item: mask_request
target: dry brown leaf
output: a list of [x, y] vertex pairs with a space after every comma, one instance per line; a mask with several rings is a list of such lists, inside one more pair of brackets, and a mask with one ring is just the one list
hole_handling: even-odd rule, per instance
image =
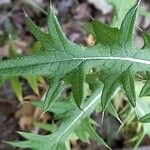
[[24, 97], [23, 98], [24, 101], [31, 100], [37, 100], [41, 99], [41, 97], [34, 95], [28, 95]]
[[32, 105], [28, 103], [24, 103], [24, 106], [23, 104], [17, 112], [16, 111], [15, 117], [20, 120], [19, 121], [18, 123], [21, 129], [24, 130], [31, 131], [33, 127], [33, 116], [35, 109]]
[[33, 127], [33, 118], [29, 116], [24, 116], [20, 118], [19, 121], [19, 125], [22, 130], [24, 130], [31, 131]]
[[25, 104], [21, 106], [19, 110], [16, 112], [15, 117], [18, 118], [25, 116], [33, 116], [35, 108], [33, 107], [35, 106], [30, 105], [32, 104], [26, 103]]

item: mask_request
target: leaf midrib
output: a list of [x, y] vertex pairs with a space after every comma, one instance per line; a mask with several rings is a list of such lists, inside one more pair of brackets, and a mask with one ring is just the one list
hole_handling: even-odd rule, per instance
[[[137, 58], [125, 57], [118, 57], [108, 56], [105, 56], [101, 57], [77, 57], [79, 58], [75, 57], [67, 59], [63, 59], [52, 61], [34, 64], [24, 65], [25, 67], [29, 66], [44, 65], [52, 63], [56, 63], [68, 61], [80, 61], [95, 60], [116, 60], [125, 61], [133, 63], [137, 63], [141, 64], [150, 65], [150, 60], [146, 60]], [[23, 65], [19, 65], [21, 66], [16, 66], [12, 67], [14, 66], [9, 67], [5, 66], [7, 67], [1, 67], [0, 69], [5, 69], [17, 67], [23, 67]]]
[[83, 111], [80, 112], [80, 113], [68, 127], [60, 134], [56, 140], [57, 141], [59, 141], [60, 138], [63, 137], [64, 134], [76, 123], [77, 123], [77, 122], [90, 108], [99, 100], [100, 100], [102, 92], [101, 92], [94, 98], [93, 99], [83, 110]]

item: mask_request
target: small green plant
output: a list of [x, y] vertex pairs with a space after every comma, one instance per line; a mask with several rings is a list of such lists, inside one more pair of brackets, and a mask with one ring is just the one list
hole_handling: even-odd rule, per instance
[[[70, 139], [76, 139], [74, 133], [80, 139], [87, 142], [90, 138], [100, 144], [102, 144], [109, 148], [99, 135], [95, 132], [91, 124], [93, 123], [90, 118], [90, 114], [99, 106], [99, 111], [104, 112], [109, 112], [119, 120], [118, 115], [111, 101], [113, 97], [120, 87], [125, 92], [131, 106], [136, 113], [137, 120], [143, 123], [150, 122], [150, 112], [144, 111], [140, 112], [139, 106], [141, 106], [139, 98], [150, 95], [149, 76], [149, 72], [145, 84], [142, 88], [141, 92], [137, 93], [135, 89], [135, 77], [140, 71], [145, 72], [150, 71], [150, 35], [142, 31], [145, 44], [141, 51], [133, 46], [133, 30], [138, 8], [138, 4], [135, 4], [127, 13], [121, 21], [120, 27], [116, 28], [112, 28], [94, 19], [86, 28], [96, 39], [95, 45], [91, 47], [86, 47], [73, 43], [67, 39], [61, 29], [54, 12], [51, 9], [48, 14], [48, 34], [43, 32], [32, 21], [26, 14], [26, 20], [29, 28], [35, 37], [41, 44], [41, 49], [35, 53], [25, 56], [20, 56], [7, 60], [0, 60], [0, 76], [7, 78], [19, 76], [29, 76], [42, 75], [46, 77], [48, 81], [49, 87], [45, 96], [44, 100], [33, 104], [41, 108], [45, 111], [49, 111], [65, 115], [61, 121], [61, 125], [50, 134], [46, 135], [36, 135], [31, 133], [19, 132], [26, 140], [18, 142], [8, 142], [8, 143], [18, 147], [35, 149], [38, 150], [54, 150], [58, 149], [62, 150], [71, 149], [68, 145]], [[69, 96], [68, 100], [60, 100], [59, 96], [67, 85], [71, 85], [72, 91], [72, 95]], [[89, 92], [88, 93], [84, 90], [88, 88]], [[143, 83], [145, 80], [141, 80]]]

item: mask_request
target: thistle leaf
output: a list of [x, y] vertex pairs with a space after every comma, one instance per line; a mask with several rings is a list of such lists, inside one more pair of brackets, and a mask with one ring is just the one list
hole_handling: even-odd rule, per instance
[[89, 138], [94, 141], [98, 143], [99, 144], [101, 144], [107, 146], [107, 148], [108, 148], [110, 149], [99, 135], [98, 135], [92, 127], [90, 122], [88, 118], [87, 118], [83, 120], [80, 124], [79, 128], [76, 129], [79, 129], [75, 132], [80, 138], [81, 139], [86, 142], [90, 139]]
[[59, 97], [63, 90], [65, 86], [64, 82], [60, 82], [56, 80], [52, 80], [51, 84], [48, 89], [44, 98], [43, 109], [45, 112], [49, 110], [54, 104]]
[[26, 22], [28, 26], [28, 27], [34, 36], [39, 42], [40, 40], [41, 46], [45, 49], [50, 48], [51, 49], [50, 45], [49, 47], [50, 44], [49, 43], [51, 42], [51, 38], [50, 38], [49, 34], [47, 34], [43, 32], [42, 31], [37, 25], [36, 27], [36, 25], [27, 15], [26, 17]]
[[148, 78], [140, 93], [140, 97], [146, 96], [150, 96], [150, 73], [148, 72], [147, 71], [147, 76]]
[[143, 116], [139, 119], [140, 122], [145, 123], [150, 123], [150, 113], [148, 114], [147, 114]]
[[84, 70], [82, 67], [79, 67], [79, 69], [73, 70], [67, 77], [68, 82], [72, 85], [72, 90], [76, 105], [80, 108], [81, 103], [83, 102], [85, 97], [84, 90], [85, 75]]
[[144, 48], [150, 48], [150, 34], [146, 33], [147, 32], [142, 31], [142, 33], [144, 40], [144, 44], [145, 42]]
[[56, 16], [55, 15], [54, 11], [52, 9], [50, 12], [49, 10], [48, 17], [48, 28], [49, 34], [52, 39], [53, 45], [56, 49], [56, 47], [58, 48], [57, 51], [59, 50], [60, 52], [63, 48], [64, 51], [66, 49], [65, 46], [66, 45], [68, 41], [60, 26]]
[[[71, 111], [70, 112], [70, 117], [63, 121], [57, 131], [49, 135], [44, 136], [40, 135], [35, 135], [31, 133], [27, 133], [23, 132], [20, 133], [23, 137], [27, 139], [29, 141], [15, 142], [7, 142], [10, 144], [17, 147], [28, 148], [36, 149], [40, 150], [44, 149], [47, 150], [51, 149], [56, 150], [58, 146], [61, 149], [65, 148], [64, 147], [64, 144], [66, 140], [69, 136], [74, 130], [81, 120], [85, 119], [91, 113], [95, 107], [100, 101], [101, 93], [98, 91], [100, 91], [102, 87], [99, 87], [84, 104], [81, 105], [81, 109], [83, 110], [78, 109], [74, 109]], [[103, 144], [108, 147], [106, 143], [100, 138], [90, 126], [88, 123], [86, 126], [85, 126], [88, 132], [88, 133], [93, 140], [100, 144]]]
[[135, 0], [130, 1], [132, 0], [106, 0], [115, 7], [115, 11], [116, 13], [114, 18], [113, 19], [113, 23], [112, 25], [116, 27], [120, 28], [121, 24], [121, 23], [125, 17], [128, 11], [135, 5], [137, 1]]
[[[16, 96], [20, 102], [23, 102], [23, 98], [22, 87], [20, 80], [16, 77], [12, 77], [11, 79], [10, 77], [10, 81], [12, 89], [16, 95]], [[9, 45], [9, 58], [12, 58], [17, 56], [18, 55], [16, 51], [12, 42], [10, 42]]]
[[[33, 75], [44, 75], [53, 79], [49, 86], [46, 96], [42, 104], [44, 104], [44, 111], [50, 110], [58, 98], [63, 89], [66, 82], [62, 85], [64, 79], [68, 76], [74, 73], [76, 80], [80, 79], [81, 83], [74, 85], [74, 81], [70, 81], [73, 91], [81, 89], [81, 92], [74, 94], [76, 101], [76, 105], [82, 109], [75, 108], [69, 111], [69, 115], [67, 119], [63, 120], [61, 125], [55, 133], [45, 136], [22, 133], [22, 135], [29, 141], [10, 143], [12, 144], [21, 147], [43, 150], [43, 149], [48, 150], [65, 149], [66, 145], [65, 143], [70, 134], [74, 132], [75, 126], [78, 124], [93, 112], [97, 104], [101, 102], [103, 111], [106, 110], [112, 97], [116, 91], [118, 87], [123, 86], [130, 103], [135, 107], [136, 103], [134, 87], [134, 78], [137, 72], [142, 71], [150, 71], [150, 53], [147, 42], [147, 33], [145, 37], [145, 45], [142, 50], [135, 48], [132, 40], [135, 20], [137, 15], [138, 5], [134, 5], [128, 12], [123, 20], [119, 29], [109, 27], [95, 20], [89, 25], [96, 39], [96, 44], [91, 47], [87, 47], [75, 44], [68, 40], [63, 33], [56, 17], [53, 11], [49, 11], [48, 22], [48, 26], [49, 32], [47, 33], [42, 32], [28, 17], [26, 18], [29, 27], [34, 36], [41, 42], [41, 50], [29, 55], [16, 57], [8, 60], [0, 60], [0, 75], [3, 77], [11, 77]], [[88, 83], [92, 93], [90, 97], [83, 98], [83, 91], [82, 93], [84, 79]], [[88, 76], [90, 74], [90, 70], [95, 68], [100, 71], [95, 80]], [[98, 143], [98, 138], [88, 126], [88, 130], [90, 137], [92, 136]], [[89, 80], [91, 78], [96, 84], [93, 86]]]
[[[150, 96], [150, 72], [147, 71], [147, 76], [148, 78], [146, 82], [141, 91], [140, 96], [140, 97], [145, 96]], [[150, 48], [150, 35], [143, 31], [142, 33], [144, 40], [144, 44], [145, 42], [144, 47], [148, 52]]]
[[[44, 74], [42, 75], [51, 74], [54, 76], [65, 75], [70, 72], [75, 68], [79, 67], [83, 60], [88, 67], [93, 67], [99, 65], [103, 69], [107, 68], [111, 68], [108, 73], [117, 74], [121, 74], [125, 70], [126, 70], [128, 66], [132, 64], [132, 69], [134, 70], [138, 69], [135, 67], [142, 65], [147, 67], [150, 61], [146, 60], [141, 60], [139, 57], [141, 53], [137, 54], [137, 50], [132, 47], [128, 47], [132, 44], [131, 40], [133, 27], [137, 9], [137, 6], [134, 6], [129, 12], [126, 16], [122, 24], [120, 32], [118, 33], [118, 37], [116, 36], [117, 40], [119, 37], [119, 41], [112, 44], [103, 41], [103, 45], [97, 44], [93, 47], [89, 48], [89, 51], [88, 48], [82, 47], [72, 43], [65, 39], [61, 32], [58, 22], [56, 22], [55, 15], [50, 15], [55, 19], [50, 19], [50, 21], [54, 20], [53, 21], [56, 27], [55, 31], [57, 31], [58, 36], [61, 40], [63, 46], [61, 51], [47, 51], [39, 54], [39, 53], [28, 56], [21, 57], [15, 59], [4, 61], [0, 63], [1, 69], [0, 74], [8, 76], [13, 76], [25, 74]], [[48, 41], [42, 41], [46, 35], [41, 33], [31, 20], [28, 19], [28, 23], [34, 35], [39, 38], [44, 48], [48, 48], [47, 45]], [[107, 41], [106, 34], [110, 37], [114, 31], [112, 28], [112, 32], [107, 32], [101, 37], [97, 36], [99, 42], [103, 38]], [[94, 29], [99, 26], [92, 24]], [[104, 25], [98, 27], [103, 28], [106, 30]], [[52, 37], [53, 41], [57, 40]], [[98, 50], [102, 48], [102, 51]], [[55, 48], [58, 49], [57, 45]], [[91, 54], [91, 50], [93, 50], [92, 52]], [[137, 55], [135, 58], [135, 54]], [[134, 54], [134, 58], [132, 58]], [[65, 45], [64, 43], [65, 40]], [[121, 43], [121, 48], [120, 46]]]
[[101, 102], [102, 108], [102, 110], [105, 111], [105, 110], [107, 107], [107, 106], [110, 101], [112, 96], [115, 92], [119, 86], [119, 78], [114, 76], [109, 76], [111, 77], [106, 78], [104, 82], [104, 86], [102, 94], [102, 98], [101, 96], [102, 100]]
[[[52, 104], [52, 107], [46, 110], [49, 112], [52, 112], [57, 115], [59, 114], [63, 114], [70, 111], [75, 108], [74, 104], [72, 102], [68, 100], [61, 100], [63, 99], [60, 100], [55, 102], [53, 106]], [[43, 108], [43, 103], [45, 102], [41, 101], [37, 101], [39, 102], [32, 102], [32, 106], [33, 105], [41, 109]]]
[[136, 105], [136, 99], [135, 88], [134, 79], [135, 81], [134, 77], [135, 77], [133, 73], [132, 75], [132, 71], [129, 69], [127, 70], [123, 73], [123, 74], [121, 78], [121, 82], [125, 91], [130, 102], [133, 107], [137, 106]]

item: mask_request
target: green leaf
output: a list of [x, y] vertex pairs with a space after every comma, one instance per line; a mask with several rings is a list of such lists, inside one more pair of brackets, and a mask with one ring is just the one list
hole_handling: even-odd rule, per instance
[[[48, 112], [52, 112], [57, 115], [59, 114], [63, 114], [72, 110], [73, 108], [74, 110], [75, 105], [69, 100], [64, 100], [60, 99], [60, 100], [55, 102], [52, 106], [51, 108], [47, 109]], [[33, 105], [40, 108], [41, 110], [43, 107], [43, 103], [45, 102], [41, 101], [37, 101], [39, 102], [32, 102]]]
[[119, 85], [119, 78], [114, 76], [110, 76], [106, 78], [105, 78], [104, 82], [103, 80], [104, 86], [102, 94], [102, 99], [101, 103], [102, 107], [102, 110], [105, 111], [107, 107], [109, 102], [110, 102], [112, 96], [115, 92], [117, 89]]
[[[89, 24], [85, 27], [85, 29], [88, 33], [89, 32], [95, 37], [96, 41], [96, 42], [100, 42], [101, 43], [106, 44], [106, 42], [107, 40], [108, 44], [113, 44], [111, 43], [117, 42], [117, 37], [119, 36], [119, 32], [118, 28], [111, 28], [108, 26], [102, 23], [97, 20], [94, 20]], [[100, 33], [102, 34], [99, 34]]]
[[[147, 72], [147, 80], [141, 91], [140, 96], [140, 97], [145, 96], [150, 96], [150, 72], [147, 71], [146, 74]], [[145, 45], [144, 43], [144, 48], [148, 51], [149, 51], [150, 45], [150, 35], [143, 31], [142, 33], [143, 35], [144, 41]]]
[[39, 94], [39, 92], [37, 80], [36, 76], [27, 76], [25, 77], [32, 89], [38, 96]]
[[99, 144], [106, 145], [106, 144], [103, 140], [95, 131], [92, 127], [88, 118], [87, 118], [81, 122], [79, 126], [75, 131], [75, 133], [76, 133], [78, 137], [81, 137], [79, 138], [83, 140], [81, 141], [89, 142], [89, 139], [93, 140]]
[[138, 1], [134, 0], [130, 1], [132, 0], [106, 0], [115, 7], [115, 14], [116, 12], [114, 19], [113, 17], [113, 21], [112, 25], [119, 28], [121, 27], [121, 24], [127, 13], [136, 3]]
[[49, 34], [52, 39], [52, 44], [54, 45], [52, 45], [55, 49], [56, 47], [58, 52], [59, 51], [65, 50], [67, 45], [69, 41], [68, 40], [65, 36], [65, 35], [62, 30], [60, 26], [56, 16], [54, 12], [54, 10], [50, 10], [48, 14], [48, 28]]
[[33, 46], [31, 50], [32, 52], [33, 53], [37, 53], [35, 52], [40, 51], [41, 47], [41, 45], [40, 41], [37, 41]]
[[10, 79], [11, 86], [17, 97], [20, 102], [23, 102], [23, 98], [22, 89], [22, 84], [21, 83], [17, 77], [14, 77]]
[[41, 46], [45, 49], [45, 48], [49, 48], [51, 49], [51, 47], [49, 45], [49, 44], [51, 41], [51, 39], [49, 35], [43, 32], [42, 31], [40, 28], [35, 25], [35, 23], [33, 23], [31, 19], [27, 16], [26, 17], [26, 22], [28, 26], [28, 27], [37, 40], [40, 41]]
[[[122, 123], [116, 109], [111, 101], [108, 103], [107, 109], [106, 107], [106, 112], [110, 113], [110, 114], [116, 118], [120, 123]], [[102, 112], [103, 110], [101, 106], [102, 105], [98, 105], [96, 108], [96, 112]]]
[[150, 113], [148, 114], [147, 114], [140, 118], [139, 121], [143, 123], [150, 123]]
[[[133, 69], [137, 70], [137, 66], [137, 65], [142, 66], [138, 67], [140, 71], [141, 70], [148, 70], [147, 69], [149, 62], [146, 56], [145, 60], [144, 60], [140, 58], [145, 53], [140, 51], [139, 52], [135, 57], [132, 53], [137, 52], [137, 50], [133, 47], [128, 48], [122, 47], [121, 48], [118, 40], [119, 44], [115, 43], [114, 42], [112, 46], [111, 44], [111, 49], [107, 42], [104, 43], [107, 45], [103, 46], [98, 44], [93, 47], [88, 48], [74, 44], [75, 43], [68, 42], [66, 41], [65, 49], [64, 51], [61, 47], [62, 50], [54, 51], [46, 51], [39, 53], [33, 54], [28, 56], [18, 57], [17, 59], [13, 59], [4, 61], [1, 61], [0, 64], [1, 72], [0, 70], [1, 75], [12, 76], [16, 76], [26, 74], [30, 74], [34, 75], [35, 74], [39, 74], [57, 76], [61, 75], [61, 76], [65, 75], [79, 66], [84, 60], [85, 63], [86, 61], [85, 66], [92, 67], [97, 67], [98, 66], [102, 68], [100, 69], [105, 69], [105, 67], [110, 67], [114, 66], [111, 70], [113, 73], [115, 69], [115, 73], [119, 74], [121, 69], [126, 71], [126, 68], [132, 64]], [[137, 6], [134, 6], [127, 16], [123, 23], [127, 25], [129, 19], [134, 18], [133, 11], [135, 15], [136, 13]], [[128, 37], [129, 33], [125, 31], [123, 34], [121, 30], [121, 34], [120, 38], [123, 37], [123, 39], [120, 39], [122, 44], [126, 44], [126, 39], [125, 41], [124, 37]], [[40, 32], [34, 30], [33, 31], [36, 36], [38, 36]], [[124, 63], [123, 64], [123, 66], [121, 65], [118, 66], [118, 70], [115, 66]], [[48, 42], [43, 41], [45, 42], [42, 43], [46, 43], [44, 47], [46, 47], [46, 46]], [[41, 40], [45, 39], [44, 38], [44, 32]], [[31, 28], [35, 28], [34, 27], [33, 23], [31, 27]], [[41, 33], [39, 37], [42, 35]], [[104, 66], [104, 62], [106, 62], [105, 64]], [[124, 24], [123, 27], [125, 27]], [[49, 43], [51, 43], [50, 40]], [[124, 40], [125, 43], [123, 43]], [[132, 41], [129, 42], [132, 43]], [[136, 19], [131, 19], [134, 20]]]
[[140, 97], [146, 96], [150, 96], [150, 73], [148, 72], [147, 71], [147, 76], [148, 78], [140, 93]]
[[[138, 115], [139, 121], [143, 123], [149, 123], [149, 120], [150, 116], [149, 118], [150, 114], [150, 104], [149, 97], [140, 97], [140, 100], [138, 100], [136, 111]], [[149, 124], [148, 125], [149, 127]]]
[[[63, 143], [64, 144], [66, 140], [69, 136], [74, 130], [75, 128], [79, 123], [79, 122], [87, 117], [87, 115], [91, 114], [98, 102], [100, 101], [101, 93], [99, 92], [102, 88], [103, 87], [99, 87], [91, 96], [86, 102], [81, 105], [81, 109], [83, 110], [78, 109], [72, 110], [70, 113], [70, 117], [69, 117], [65, 120], [64, 120], [60, 126], [57, 131], [52, 134], [43, 136], [41, 135], [35, 135], [30, 133], [26, 133], [22, 132], [20, 133], [23, 137], [27, 139], [29, 141], [15, 142], [9, 142], [9, 144], [11, 144], [15, 146], [25, 148], [29, 148], [41, 150], [43, 149], [46, 150], [53, 149], [55, 150], [58, 145], [60, 149]], [[95, 141], [108, 147], [104, 141], [88, 126], [86, 126], [86, 128], [91, 138]], [[62, 149], [64, 146], [63, 144], [63, 146]]]
[[52, 80], [51, 84], [48, 89], [45, 96], [43, 101], [44, 101], [43, 105], [43, 109], [45, 112], [49, 110], [50, 108], [51, 110], [51, 108], [59, 97], [62, 92], [63, 91], [65, 87], [65, 83], [63, 81], [61, 82], [60, 80], [60, 82], [56, 80]]
[[[89, 139], [90, 137], [88, 132], [85, 128], [85, 127], [87, 123], [87, 119], [86, 119], [82, 121], [81, 121], [79, 125], [75, 128], [74, 132], [80, 140], [85, 141], [83, 142], [89, 143]], [[88, 119], [88, 121], [89, 121], [89, 120]]]
[[108, 148], [110, 149], [103, 140], [95, 131], [91, 126], [89, 122], [86, 122], [88, 123], [84, 125], [86, 126], [84, 126], [90, 136], [91, 139], [95, 141], [99, 144], [103, 144], [104, 145]]
[[99, 79], [100, 73], [100, 71], [98, 70], [91, 69], [90, 71], [92, 72], [87, 74], [85, 80], [87, 84], [88, 82], [89, 88], [92, 92], [93, 91], [98, 87], [101, 83]]
[[149, 48], [150, 46], [150, 34], [146, 33], [147, 32], [142, 31], [142, 33], [144, 40], [144, 44], [145, 42], [144, 48]]
[[[133, 29], [138, 5], [135, 5], [128, 13], [123, 21], [122, 25], [120, 30], [111, 28], [101, 23], [95, 21], [90, 25], [93, 27], [95, 34], [97, 38], [97, 44], [94, 46], [89, 48], [77, 45], [68, 41], [62, 32], [59, 25], [57, 20], [53, 12], [49, 14], [49, 34], [43, 33], [28, 17], [27, 19], [31, 30], [35, 36], [42, 44], [42, 48], [47, 49], [38, 53], [27, 56], [21, 57], [15, 59], [3, 61], [0, 62], [0, 72], [2, 76], [17, 76], [26, 74], [29, 75], [31, 74], [34, 75], [40, 74], [45, 75], [49, 75], [53, 77], [58, 76], [56, 77], [61, 78], [75, 69], [77, 69], [84, 61], [84, 68], [89, 69], [96, 67], [100, 67], [101, 70], [105, 72], [104, 88], [102, 96], [102, 105], [103, 109], [105, 109], [109, 100], [116, 89], [118, 85], [118, 81], [120, 76], [124, 72], [130, 67], [133, 73], [135, 73], [138, 71], [145, 71], [149, 70], [149, 64], [150, 64], [148, 52], [147, 50], [140, 51], [132, 46], [132, 37]], [[108, 36], [111, 37], [114, 36], [114, 40], [109, 40]], [[97, 34], [99, 30], [105, 34]], [[110, 82], [110, 84], [107, 83], [108, 79]], [[109, 78], [106, 76], [110, 76]], [[113, 79], [112, 81], [109, 80]]]
[[144, 138], [145, 135], [143, 131], [142, 134], [141, 132], [138, 136], [138, 138], [134, 146], [134, 150], [136, 150]]
[[37, 81], [45, 85], [46, 85], [46, 82], [44, 78], [40, 75], [37, 76]]
[[135, 88], [134, 79], [135, 81], [134, 76], [132, 73], [132, 71], [130, 71], [130, 69], [126, 71], [125, 71], [122, 76], [121, 79], [122, 84], [125, 91], [130, 102], [133, 107], [137, 106], [136, 105], [136, 99]]
[[[96, 44], [91, 47], [84, 46], [73, 43], [67, 39], [61, 29], [61, 28], [53, 11], [50, 11], [48, 17], [48, 27], [49, 33], [44, 33], [27, 17], [26, 17], [28, 25], [34, 35], [41, 44], [41, 50], [33, 54], [25, 56], [20, 56], [7, 60], [0, 60], [0, 75], [3, 77], [7, 77], [43, 75], [52, 79], [53, 80], [49, 83], [49, 87], [43, 102], [43, 107], [44, 111], [50, 110], [58, 98], [66, 83], [63, 80], [75, 70], [78, 70], [81, 66], [86, 70], [83, 70], [86, 80], [92, 90], [90, 98], [81, 99], [82, 93], [77, 94], [80, 100], [76, 103], [80, 106], [81, 110], [76, 107], [71, 111], [70, 111], [67, 119], [62, 121], [62, 123], [56, 132], [47, 136], [42, 136], [23, 133], [22, 135], [30, 141], [25, 141], [26, 147], [40, 150], [45, 149], [45, 150], [54, 149], [66, 149], [65, 141], [74, 130], [75, 126], [78, 125], [81, 120], [83, 120], [93, 112], [98, 102], [102, 104], [103, 111], [106, 110], [112, 97], [118, 88], [123, 85], [123, 87], [133, 107], [136, 105], [134, 90], [134, 78], [137, 72], [144, 71], [150, 71], [150, 53], [147, 46], [140, 50], [134, 47], [132, 39], [133, 35], [134, 25], [137, 13], [138, 5], [134, 5], [128, 12], [123, 20], [119, 29], [109, 27], [95, 20], [91, 23], [91, 27], [96, 38]], [[94, 81], [97, 84], [94, 86], [87, 80], [86, 75], [90, 73], [90, 70], [95, 68], [100, 71], [100, 72]], [[75, 73], [81, 80], [81, 84], [78, 84], [77, 88], [82, 88], [82, 81], [85, 81], [82, 77], [83, 73]], [[11, 143], [13, 144], [21, 147], [21, 143]], [[98, 88], [101, 84], [103, 84], [103, 88]], [[97, 138], [93, 138], [97, 141]], [[104, 34], [97, 33], [99, 32]]]
[[34, 125], [39, 128], [44, 129], [48, 131], [52, 132], [56, 131], [57, 128], [55, 124], [46, 124], [48, 123], [35, 122]]
[[68, 82], [72, 85], [72, 90], [76, 105], [80, 108], [81, 103], [84, 101], [85, 97], [85, 92], [84, 88], [85, 76], [84, 70], [81, 66], [80, 68], [71, 72], [67, 78]]
[[[22, 87], [20, 80], [16, 77], [14, 77], [10, 79], [10, 81], [12, 89], [16, 95], [16, 96], [20, 102], [23, 102], [23, 98]], [[17, 57], [18, 55], [16, 51], [12, 42], [10, 42], [9, 45], [9, 58]]]
[[106, 110], [108, 112], [113, 116], [121, 123], [122, 123], [116, 109], [112, 103], [110, 102]]

